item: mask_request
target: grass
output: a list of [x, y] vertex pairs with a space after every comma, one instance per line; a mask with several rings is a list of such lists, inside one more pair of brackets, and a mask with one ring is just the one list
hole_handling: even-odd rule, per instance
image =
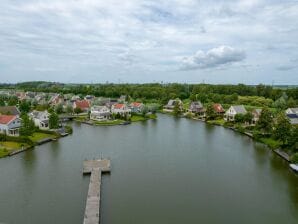
[[10, 153], [17, 150], [21, 149], [22, 147], [26, 147], [25, 148], [29, 146], [28, 144], [16, 142], [4, 141], [5, 142], [0, 142], [0, 158], [3, 157], [10, 155], [8, 154]]
[[124, 122], [126, 121], [122, 120], [108, 120], [106, 121], [93, 121], [93, 124], [98, 125], [106, 126], [119, 125]]
[[28, 137], [34, 142], [37, 142], [43, 139], [48, 138], [55, 138], [56, 136], [52, 134], [40, 133], [41, 132], [36, 132], [31, 136]]
[[144, 117], [140, 115], [132, 115], [131, 120], [133, 122], [144, 121], [148, 119], [149, 118]]
[[272, 149], [276, 149], [280, 147], [282, 144], [281, 142], [271, 138], [260, 138], [259, 141], [267, 145]]
[[208, 124], [219, 125], [223, 126], [225, 124], [225, 120], [223, 119], [218, 119], [216, 120], [211, 120], [207, 121]]

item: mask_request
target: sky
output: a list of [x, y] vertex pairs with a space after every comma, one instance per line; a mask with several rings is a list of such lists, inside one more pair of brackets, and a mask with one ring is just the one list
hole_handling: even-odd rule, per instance
[[12, 83], [26, 81], [52, 81], [70, 83], [103, 83], [108, 82], [121, 83], [176, 82], [221, 84], [226, 83], [263, 84], [298, 84], [298, 0], [208, 0], [165, 0], [161, 1], [135, 0], [0, 0], [0, 83], [7, 82]]

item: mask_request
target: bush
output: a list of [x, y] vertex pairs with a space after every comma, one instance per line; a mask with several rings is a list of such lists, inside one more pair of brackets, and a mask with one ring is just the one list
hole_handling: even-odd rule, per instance
[[74, 133], [73, 132], [73, 129], [70, 125], [66, 125], [65, 127], [65, 131], [70, 134]]
[[294, 163], [298, 163], [298, 153], [296, 153], [292, 155], [291, 158], [291, 162]]
[[0, 141], [10, 141], [14, 142], [25, 143], [30, 145], [34, 145], [33, 141], [32, 141], [26, 136], [27, 137], [23, 136], [18, 137], [12, 136], [11, 136], [0, 134]]

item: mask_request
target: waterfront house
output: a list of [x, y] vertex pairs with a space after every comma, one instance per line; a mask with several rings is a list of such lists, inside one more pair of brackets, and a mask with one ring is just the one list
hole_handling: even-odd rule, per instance
[[298, 108], [289, 108], [286, 110], [286, 114], [297, 114], [298, 116]]
[[49, 103], [50, 105], [55, 106], [59, 104], [63, 104], [64, 102], [64, 97], [62, 95], [58, 94], [54, 95], [50, 98]]
[[215, 113], [218, 115], [222, 115], [226, 112], [225, 111], [221, 104], [217, 103], [215, 103], [214, 105], [213, 103], [213, 108]]
[[197, 114], [200, 116], [205, 116], [205, 110], [202, 103], [199, 101], [195, 101], [191, 102], [191, 103], [189, 107], [189, 110], [188, 111], [192, 113]]
[[73, 104], [73, 109], [80, 108], [82, 112], [88, 112], [90, 108], [90, 104], [89, 101], [85, 100], [76, 100]]
[[92, 106], [91, 108], [90, 119], [93, 120], [99, 121], [103, 121], [107, 120], [111, 118], [111, 112], [109, 108], [105, 106]]
[[179, 106], [179, 108], [182, 112], [183, 108], [183, 105], [181, 100], [180, 99], [174, 100], [173, 101], [172, 99], [168, 101], [167, 105], [164, 106], [164, 111], [171, 112], [174, 110], [176, 104], [180, 105]]
[[296, 114], [286, 114], [287, 118], [288, 118], [290, 123], [293, 125], [298, 125], [298, 115]]
[[286, 115], [289, 120], [291, 124], [296, 125], [298, 124], [298, 108], [288, 108], [286, 111]]
[[19, 109], [15, 106], [0, 106], [0, 114], [5, 115], [14, 115], [19, 116], [20, 114], [20, 113]]
[[126, 115], [131, 113], [131, 109], [129, 108], [128, 107], [126, 104], [118, 104], [120, 103], [112, 105], [111, 110], [112, 113], [114, 114], [118, 114], [122, 116]]
[[236, 105], [232, 106], [226, 111], [224, 119], [227, 121], [234, 121], [236, 115], [239, 114], [243, 114], [243, 115], [247, 113], [247, 112], [244, 106], [242, 105]]
[[253, 117], [252, 120], [252, 124], [256, 124], [258, 121], [261, 115], [262, 111], [262, 109], [254, 109], [252, 112]]
[[144, 110], [145, 106], [143, 103], [137, 102], [132, 102], [130, 105], [131, 112], [136, 113], [140, 113]]
[[21, 126], [21, 120], [18, 116], [14, 115], [0, 115], [0, 133], [5, 134], [11, 136], [19, 136], [19, 130]]
[[30, 113], [29, 114], [29, 115], [33, 121], [36, 127], [40, 128], [41, 129], [45, 130], [49, 129], [49, 118], [50, 114], [46, 110], [44, 111], [34, 111]]

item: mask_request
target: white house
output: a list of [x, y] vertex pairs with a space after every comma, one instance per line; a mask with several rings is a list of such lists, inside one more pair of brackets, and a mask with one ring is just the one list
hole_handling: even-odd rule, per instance
[[129, 108], [128, 107], [126, 104], [118, 104], [120, 103], [112, 105], [111, 112], [114, 114], [119, 114], [123, 116], [127, 114], [130, 114], [131, 113], [131, 109]]
[[49, 118], [50, 114], [46, 111], [34, 111], [29, 114], [30, 118], [31, 117], [34, 122], [35, 126], [40, 127], [38, 128], [43, 129], [45, 130], [49, 129]]
[[145, 106], [143, 103], [138, 102], [134, 102], [130, 104], [131, 112], [138, 113], [140, 113], [144, 110]]
[[111, 118], [111, 112], [109, 108], [105, 106], [95, 106], [91, 107], [90, 119], [93, 120], [102, 121], [107, 120]]
[[174, 100], [173, 101], [172, 99], [168, 101], [167, 105], [164, 106], [164, 111], [172, 112], [174, 109], [176, 104], [180, 105], [179, 106], [179, 108], [182, 112], [183, 108], [183, 105], [181, 100], [180, 99]]
[[10, 136], [19, 136], [19, 130], [21, 126], [21, 120], [18, 116], [14, 115], [0, 115], [0, 133], [9, 135]]
[[286, 114], [297, 114], [298, 116], [298, 108], [289, 108], [286, 110]]
[[289, 120], [291, 124], [296, 125], [298, 124], [298, 108], [288, 108], [286, 111], [286, 115]]
[[231, 106], [226, 112], [224, 118], [227, 121], [234, 121], [236, 115], [239, 114], [246, 114], [247, 112], [244, 106], [242, 105], [234, 105], [236, 106]]

